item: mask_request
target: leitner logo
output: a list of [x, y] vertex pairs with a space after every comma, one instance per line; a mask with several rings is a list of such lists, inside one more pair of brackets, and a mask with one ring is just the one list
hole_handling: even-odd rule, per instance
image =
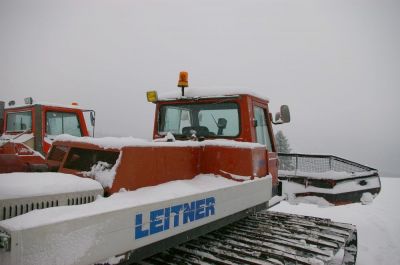
[[[143, 214], [137, 214], [135, 220], [135, 239], [138, 239], [167, 230], [172, 226], [175, 227], [207, 217], [215, 214], [215, 197], [207, 197], [209, 198], [202, 199], [165, 208], [154, 210], [149, 212], [150, 222], [149, 224], [143, 224]], [[170, 224], [171, 216], [173, 217], [173, 224]], [[178, 214], [183, 211], [182, 217]]]

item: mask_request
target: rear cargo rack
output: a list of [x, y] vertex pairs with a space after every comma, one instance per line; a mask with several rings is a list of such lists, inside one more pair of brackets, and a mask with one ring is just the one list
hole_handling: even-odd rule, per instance
[[295, 171], [295, 174], [297, 171], [310, 172], [317, 173], [330, 171], [345, 172], [349, 172], [353, 173], [358, 172], [367, 172], [378, 171], [375, 169], [343, 158], [331, 155], [316, 155], [308, 154], [286, 153], [278, 153], [279, 161], [279, 170]]
[[378, 172], [376, 169], [342, 158], [331, 155], [318, 155], [287, 153], [279, 153], [279, 178], [282, 183], [283, 193], [289, 196], [294, 197], [314, 196], [321, 197], [331, 203], [338, 205], [364, 201], [363, 197], [365, 193], [369, 193], [374, 196], [380, 192], [381, 185]]

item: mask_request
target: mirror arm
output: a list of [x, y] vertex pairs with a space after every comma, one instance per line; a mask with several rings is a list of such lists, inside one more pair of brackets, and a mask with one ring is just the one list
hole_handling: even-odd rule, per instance
[[271, 120], [271, 121], [274, 125], [278, 125], [283, 124], [285, 123], [281, 121], [278, 122], [275, 122]]

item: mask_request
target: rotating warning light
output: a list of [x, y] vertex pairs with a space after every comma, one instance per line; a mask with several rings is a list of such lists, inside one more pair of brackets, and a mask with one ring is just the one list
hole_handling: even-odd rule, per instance
[[181, 73], [180, 71], [179, 78], [178, 87], [184, 88], [182, 87], [188, 87], [188, 72], [184, 71], [182, 71]]

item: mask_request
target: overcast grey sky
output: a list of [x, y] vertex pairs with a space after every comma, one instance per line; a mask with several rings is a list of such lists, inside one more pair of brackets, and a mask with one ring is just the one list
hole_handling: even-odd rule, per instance
[[300, 1], [273, 0], [253, 1], [212, 0], [128, 1], [115, 0], [63, 1], [40, 1], [0, 0], [0, 99], [22, 101], [24, 97], [31, 96], [38, 100], [65, 103], [76, 101], [83, 105], [97, 110], [97, 135], [133, 136], [150, 139], [153, 124], [154, 106], [146, 102], [145, 91], [155, 89], [161, 92], [175, 89], [179, 70], [188, 70], [191, 86], [226, 86], [245, 87], [271, 98], [271, 111], [277, 111], [280, 104], [290, 104], [293, 122], [274, 129], [282, 129], [287, 136], [295, 152], [334, 154], [378, 168], [387, 175], [399, 175], [400, 155], [400, 103], [400, 1], [370, 0]]

